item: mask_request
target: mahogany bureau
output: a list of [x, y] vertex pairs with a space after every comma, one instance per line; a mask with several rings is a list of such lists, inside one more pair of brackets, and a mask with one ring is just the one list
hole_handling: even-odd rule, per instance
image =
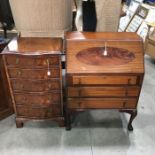
[[144, 73], [144, 61], [143, 44], [142, 40], [139, 36], [134, 33], [103, 33], [99, 32], [95, 33], [87, 32], [82, 33], [80, 32], [69, 32], [66, 34], [67, 68], [66, 74], [67, 84], [67, 102], [65, 106], [66, 112], [66, 120], [67, 124], [66, 129], [69, 130], [71, 129], [71, 117], [74, 112], [89, 109], [116, 109], [122, 112], [127, 112], [131, 115], [128, 126], [128, 130], [133, 130], [132, 123], [137, 114], [137, 105], [141, 89]]
[[49, 119], [58, 122], [61, 127], [64, 123], [63, 111], [62, 88], [61, 60], [62, 42], [61, 38], [18, 38], [11, 41], [5, 49], [3, 50], [2, 55], [3, 60], [8, 82], [10, 92], [16, 116], [16, 126], [22, 128], [24, 121], [31, 120], [45, 120]]

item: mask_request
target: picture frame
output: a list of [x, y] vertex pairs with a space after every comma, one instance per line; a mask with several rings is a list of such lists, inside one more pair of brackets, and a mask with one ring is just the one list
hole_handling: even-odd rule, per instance
[[128, 10], [134, 13], [135, 13], [140, 5], [140, 3], [134, 0], [132, 0], [129, 6]]
[[145, 0], [134, 0], [140, 3], [141, 3]]
[[144, 20], [147, 16], [149, 12], [149, 9], [146, 8], [142, 6], [140, 6], [137, 11], [137, 15], [141, 16]]
[[130, 22], [134, 15], [134, 13], [129, 11], [127, 11], [126, 14], [126, 16], [121, 18], [120, 20], [120, 24], [119, 27], [121, 31], [124, 31]]
[[142, 40], [145, 41], [145, 39], [148, 33], [149, 28], [148, 27], [148, 26], [145, 21], [144, 21], [139, 28], [137, 32], [138, 35], [142, 37], [140, 38], [144, 39]]
[[143, 22], [146, 18], [149, 12], [149, 9], [142, 6], [139, 6], [133, 17], [126, 28], [126, 30], [124, 31], [129, 32], [137, 32], [139, 28]]
[[144, 19], [141, 17], [137, 15], [135, 15], [132, 19], [128, 26], [127, 25], [126, 32], [137, 32], [138, 29], [142, 23]]

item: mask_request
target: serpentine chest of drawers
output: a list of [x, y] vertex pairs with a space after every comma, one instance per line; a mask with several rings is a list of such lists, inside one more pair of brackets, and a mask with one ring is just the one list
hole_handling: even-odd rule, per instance
[[131, 114], [130, 120], [128, 126], [128, 130], [133, 130], [132, 123], [137, 114], [137, 105], [141, 89], [144, 73], [144, 59], [143, 46], [142, 39], [134, 33], [101, 33], [99, 32], [95, 33], [87, 32], [83, 33], [77, 32], [70, 32], [66, 34], [67, 67], [67, 95], [66, 114], [67, 130], [71, 129], [71, 124], [70, 117], [75, 111], [79, 111], [89, 109], [117, 109], [121, 112], [126, 112]]
[[58, 121], [59, 125], [63, 126], [64, 120], [63, 114], [62, 95], [62, 86], [61, 63], [61, 56], [62, 44], [62, 40], [58, 38], [19, 38], [11, 41], [2, 53], [2, 56], [6, 73], [13, 104], [16, 115], [16, 126], [22, 128], [24, 121], [31, 120], [48, 120], [46, 119]]

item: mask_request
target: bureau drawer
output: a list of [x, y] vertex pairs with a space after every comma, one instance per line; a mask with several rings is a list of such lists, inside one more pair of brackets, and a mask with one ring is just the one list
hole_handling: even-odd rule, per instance
[[19, 92], [17, 91], [22, 91], [37, 92], [42, 92], [56, 90], [60, 90], [61, 88], [60, 83], [60, 79], [56, 79], [42, 80], [34, 81], [36, 80], [31, 81], [33, 80], [29, 80], [15, 79], [11, 79], [11, 83], [13, 90]]
[[135, 109], [137, 104], [137, 99], [135, 98], [128, 98], [124, 99], [118, 98], [76, 98], [78, 99], [74, 98], [69, 98], [68, 101], [68, 108], [73, 109], [101, 109], [99, 108], [108, 109], [125, 109], [123, 108], [130, 109]]
[[48, 118], [48, 119], [53, 117], [54, 116], [60, 116], [62, 115], [61, 112], [60, 108], [55, 106], [43, 107], [38, 107], [28, 106], [24, 106], [18, 105], [16, 108], [17, 116], [30, 118], [43, 119]]
[[139, 95], [139, 90], [140, 88], [135, 86], [121, 87], [114, 87], [111, 86], [107, 87], [69, 87], [68, 90], [68, 97], [111, 97], [109, 96], [114, 97], [124, 97], [131, 96], [135, 97]]
[[39, 93], [30, 93], [32, 94], [24, 93], [15, 93], [14, 95], [15, 101], [17, 105], [20, 105], [33, 106], [31, 105], [36, 106], [46, 106], [48, 107], [49, 105], [56, 104], [61, 105], [61, 93], [59, 92], [54, 92], [50, 93], [41, 93], [43, 94]]
[[44, 69], [20, 69], [14, 68], [10, 68], [9, 67], [8, 72], [10, 78], [14, 78], [29, 79], [42, 79], [55, 78], [59, 78], [60, 76], [60, 69], [58, 68], [54, 68], [50, 69], [51, 75], [49, 76], [47, 75], [47, 71], [46, 69], [42, 70]]
[[137, 76], [119, 76], [113, 75], [115, 76], [111, 75], [106, 75], [104, 76], [74, 76], [70, 79], [72, 79], [70, 82], [70, 80], [68, 81], [69, 85], [73, 85], [71, 84], [76, 85], [112, 85], [116, 84], [121, 85], [119, 84], [124, 85], [133, 85], [137, 84]]
[[52, 56], [50, 55], [46, 56], [48, 55], [35, 56], [37, 55], [34, 56], [30, 55], [19, 55], [15, 54], [17, 55], [5, 55], [5, 57], [6, 65], [10, 67], [21, 67], [26, 68], [24, 67], [28, 68], [41, 67], [47, 68], [48, 64], [51, 65], [59, 65], [60, 63], [60, 59], [59, 55]]

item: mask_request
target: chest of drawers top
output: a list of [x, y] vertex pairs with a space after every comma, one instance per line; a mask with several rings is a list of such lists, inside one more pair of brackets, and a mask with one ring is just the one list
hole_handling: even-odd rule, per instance
[[[114, 73], [121, 74], [127, 73], [139, 74], [144, 73], [144, 61], [143, 44], [142, 40], [137, 34], [133, 33], [120, 33], [116, 32], [112, 33], [108, 32], [99, 32], [95, 33], [87, 32], [82, 33], [80, 32], [68, 32], [66, 35], [66, 39], [67, 61], [67, 73], [70, 74], [102, 74], [111, 73], [116, 74]], [[107, 53], [104, 53], [106, 49]]]
[[15, 54], [32, 55], [49, 54], [59, 54], [62, 50], [62, 39], [60, 38], [14, 38], [3, 51], [2, 53], [5, 54]]

